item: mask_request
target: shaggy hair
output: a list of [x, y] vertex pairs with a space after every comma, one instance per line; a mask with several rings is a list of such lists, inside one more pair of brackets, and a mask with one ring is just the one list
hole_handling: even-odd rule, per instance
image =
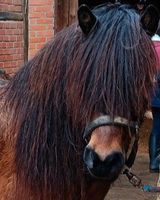
[[17, 195], [16, 200], [28, 200], [33, 194], [33, 199], [40, 200], [44, 200], [85, 199], [85, 192], [86, 180], [82, 157], [84, 146], [83, 135], [83, 131], [87, 122], [91, 121], [93, 115], [103, 113], [113, 116], [118, 115], [126, 118], [130, 120], [139, 120], [139, 118], [144, 112], [149, 102], [156, 66], [155, 50], [149, 37], [142, 28], [139, 15], [133, 10], [126, 6], [122, 5], [104, 5], [106, 6], [96, 8], [93, 12], [98, 18], [99, 22], [96, 28], [89, 36], [85, 36], [81, 31], [80, 27], [74, 24], [56, 35], [54, 39], [47, 43], [43, 49], [18, 72], [9, 83], [5, 93], [5, 102], [6, 108], [10, 112], [8, 121], [12, 123], [9, 124], [8, 134], [15, 144], [15, 160], [17, 183]]

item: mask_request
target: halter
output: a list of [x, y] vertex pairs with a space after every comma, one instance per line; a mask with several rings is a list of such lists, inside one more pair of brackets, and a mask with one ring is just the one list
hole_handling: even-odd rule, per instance
[[87, 138], [89, 138], [94, 130], [99, 127], [104, 126], [114, 126], [128, 128], [133, 130], [135, 131], [131, 131], [132, 135], [134, 132], [134, 138], [135, 138], [133, 143], [131, 151], [128, 157], [125, 162], [125, 165], [129, 168], [131, 168], [134, 162], [136, 155], [138, 147], [139, 133], [139, 122], [129, 121], [125, 118], [120, 117], [118, 116], [113, 118], [108, 115], [104, 115], [97, 118], [87, 125], [84, 131], [83, 139], [87, 142]]

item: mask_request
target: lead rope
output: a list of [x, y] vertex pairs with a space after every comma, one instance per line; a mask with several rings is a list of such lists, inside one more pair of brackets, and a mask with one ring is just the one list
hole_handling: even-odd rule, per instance
[[[124, 176], [125, 174], [131, 184], [135, 187], [140, 189], [145, 192], [156, 192], [154, 193], [160, 192], [160, 178], [159, 178], [157, 186], [148, 185], [144, 185], [142, 182], [142, 181], [139, 177], [132, 173], [130, 169], [126, 167], [123, 172]], [[158, 196], [157, 200], [160, 200], [160, 196]]]

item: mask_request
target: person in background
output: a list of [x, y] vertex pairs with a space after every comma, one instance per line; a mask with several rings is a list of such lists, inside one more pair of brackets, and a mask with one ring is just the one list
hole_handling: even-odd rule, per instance
[[[149, 167], [151, 172], [159, 172], [160, 158], [160, 65], [159, 63], [157, 67], [158, 69], [158, 73], [156, 79], [156, 87], [153, 96], [151, 104], [152, 109], [153, 121], [152, 128], [149, 140], [149, 152], [150, 162]], [[156, 49], [159, 60], [160, 63], [160, 36], [157, 34], [152, 37], [152, 41], [154, 42], [155, 49]]]
[[[151, 133], [149, 139], [149, 156], [150, 160], [149, 165], [150, 172], [159, 172], [160, 158], [160, 65], [158, 64], [157, 68], [158, 70], [158, 74], [155, 79], [156, 79], [156, 86], [152, 100], [151, 105], [152, 113], [149, 111], [146, 112], [145, 115], [148, 119], [148, 117], [153, 119], [153, 121]], [[147, 6], [152, 5], [156, 7], [158, 12], [160, 13], [160, 4], [155, 0], [135, 0], [136, 3], [133, 2], [134, 7], [139, 11], [137, 12], [143, 13], [144, 10]], [[152, 37], [152, 40], [154, 44], [159, 60], [159, 64], [160, 62], [160, 28], [157, 32], [157, 34]], [[127, 0], [125, 1], [129, 1], [131, 0]]]

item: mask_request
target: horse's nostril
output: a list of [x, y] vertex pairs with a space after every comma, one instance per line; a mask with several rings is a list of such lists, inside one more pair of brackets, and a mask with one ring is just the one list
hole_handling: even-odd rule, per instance
[[104, 161], [104, 165], [105, 165], [109, 168], [111, 168], [111, 170], [117, 169], [115, 170], [119, 169], [120, 170], [124, 164], [124, 158], [122, 154], [123, 153], [115, 152], [106, 157], [106, 159]]
[[84, 157], [84, 161], [87, 166], [87, 167], [91, 169], [97, 165], [101, 162], [99, 158], [99, 157], [95, 151], [89, 148], [85, 148], [84, 154], [83, 159]]
[[85, 148], [84, 155], [84, 161], [91, 175], [98, 178], [103, 178], [107, 179], [111, 181], [113, 181], [117, 178], [121, 171], [124, 165], [124, 158], [122, 154], [123, 153], [117, 152], [113, 152], [112, 154], [108, 155], [104, 161], [102, 161], [95, 151], [89, 148]]

